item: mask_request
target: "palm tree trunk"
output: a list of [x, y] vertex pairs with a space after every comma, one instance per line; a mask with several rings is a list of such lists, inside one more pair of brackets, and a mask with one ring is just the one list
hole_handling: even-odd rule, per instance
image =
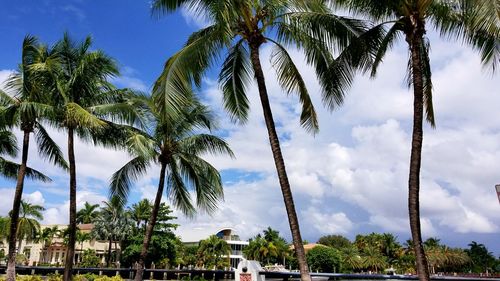
[[108, 253], [107, 257], [106, 266], [108, 269], [110, 266], [112, 250], [111, 248], [112, 246], [112, 237], [110, 237], [108, 245]]
[[164, 188], [165, 181], [166, 163], [162, 163], [161, 168], [158, 188], [154, 204], [146, 230], [144, 238], [143, 245], [138, 263], [137, 268], [136, 274], [134, 280], [137, 281], [141, 281], [143, 276], [145, 260], [147, 256], [149, 245], [153, 232], [160, 206]]
[[66, 254], [65, 268], [64, 271], [64, 281], [72, 281], [72, 274], [76, 237], [76, 167], [74, 151], [74, 133], [73, 128], [68, 128], [68, 154], [70, 169], [70, 194], [69, 219], [68, 234], [69, 236]]
[[25, 176], [27, 164], [30, 134], [31, 130], [24, 130], [23, 142], [22, 155], [22, 161], [18, 173], [15, 194], [14, 193], [13, 205], [11, 214], [11, 218], [9, 236], [9, 244], [8, 261], [6, 273], [6, 281], [14, 281], [16, 276], [15, 273], [16, 249], [16, 239], [20, 207], [21, 202]]
[[414, 92], [414, 109], [413, 126], [411, 150], [409, 178], [409, 189], [408, 202], [410, 226], [416, 259], [417, 269], [420, 281], [428, 281], [430, 280], [427, 260], [422, 243], [419, 203], [420, 175], [422, 146], [423, 140], [423, 97], [424, 99], [423, 87], [421, 53], [421, 46], [424, 35], [423, 30], [414, 32], [409, 36], [407, 36], [407, 40], [410, 45], [412, 72], [412, 76]]
[[260, 61], [259, 50], [260, 44], [250, 44], [252, 64], [258, 86], [260, 98], [262, 106], [270, 143], [277, 172], [284, 201], [287, 213], [294, 246], [297, 258], [302, 281], [309, 281], [311, 280], [308, 267], [306, 260], [305, 253], [300, 232], [298, 219], [296, 213], [292, 194], [286, 171], [277, 133], [275, 127], [266, 87], [264, 75]]

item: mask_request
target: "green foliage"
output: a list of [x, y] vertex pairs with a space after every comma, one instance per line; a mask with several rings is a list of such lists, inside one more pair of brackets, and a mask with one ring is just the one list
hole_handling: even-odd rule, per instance
[[328, 235], [320, 237], [317, 243], [334, 248], [339, 249], [347, 248], [351, 246], [352, 244], [350, 240], [345, 237], [341, 235]]
[[21, 281], [43, 281], [42, 277], [39, 275], [17, 275], [16, 278], [16, 280]]
[[124, 279], [117, 275], [117, 276], [110, 277], [106, 276], [102, 275], [104, 276], [99, 276], [93, 280], [96, 281], [123, 281]]
[[[168, 261], [167, 263], [171, 266], [175, 265], [175, 261], [177, 260], [177, 252], [180, 242], [173, 232], [169, 231], [155, 231], [152, 236], [150, 243], [150, 245], [145, 263], [148, 267], [153, 262], [158, 266], [160, 266], [162, 262]], [[144, 233], [136, 233], [126, 239], [123, 243], [123, 249], [121, 259], [121, 266], [132, 266], [139, 258], [141, 252], [144, 239]]]
[[17, 253], [19, 254], [16, 254], [16, 265], [24, 265], [28, 262], [28, 258], [26, 257], [27, 256], [21, 253]]
[[482, 244], [472, 241], [469, 245], [470, 248], [465, 250], [471, 260], [471, 264], [469, 268], [472, 272], [479, 273], [485, 272], [487, 271], [496, 270], [496, 265], [497, 261], [491, 252], [489, 252], [487, 248]]
[[248, 246], [244, 250], [245, 255], [247, 259], [251, 259], [260, 261], [264, 263], [271, 264], [280, 264], [292, 254], [286, 241], [286, 240], [279, 235], [279, 231], [273, 230], [270, 226], [267, 229], [263, 231], [263, 235], [259, 234], [250, 240]]
[[320, 246], [315, 247], [308, 251], [306, 256], [308, 264], [311, 270], [311, 271], [328, 272], [341, 272], [341, 260], [342, 260], [340, 252], [336, 249], [325, 246]]
[[94, 249], [88, 249], [86, 251], [85, 249], [82, 255], [82, 262], [80, 263], [80, 267], [89, 268], [97, 267], [100, 263], [100, 259], [97, 255]]
[[63, 280], [63, 276], [62, 275], [58, 273], [53, 273], [55, 274], [48, 274], [46, 280], [47, 281], [61, 281]]
[[198, 256], [199, 260], [206, 268], [210, 269], [214, 268], [218, 269], [222, 269], [229, 266], [229, 255], [231, 251], [230, 247], [227, 242], [220, 238], [215, 235], [211, 235], [209, 238], [201, 241], [198, 250]]
[[[92, 273], [87, 273], [82, 276], [88, 281], [93, 281], [100, 276], [97, 275]], [[83, 281], [85, 281], [84, 279]]]

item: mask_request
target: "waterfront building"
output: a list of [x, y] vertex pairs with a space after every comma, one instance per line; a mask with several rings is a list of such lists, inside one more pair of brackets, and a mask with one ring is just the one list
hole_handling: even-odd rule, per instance
[[[59, 230], [59, 234], [50, 239], [30, 241], [23, 240], [18, 243], [16, 250], [27, 258], [26, 265], [55, 265], [64, 266], [65, 258], [67, 248], [65, 241], [61, 234], [67, 227], [67, 225], [41, 225], [41, 230], [55, 227]], [[103, 241], [92, 239], [90, 240], [76, 243], [74, 260], [76, 265], [81, 261], [83, 252], [86, 250], [91, 249], [95, 251], [97, 256], [101, 259], [101, 263], [105, 264], [105, 258], [109, 249], [109, 241]], [[82, 233], [90, 233], [93, 227], [93, 224], [81, 224], [77, 226]], [[8, 241], [0, 241], [0, 251], [7, 255], [8, 251]], [[112, 243], [111, 248], [112, 253], [115, 253], [120, 250], [118, 244], [115, 249], [115, 243]]]

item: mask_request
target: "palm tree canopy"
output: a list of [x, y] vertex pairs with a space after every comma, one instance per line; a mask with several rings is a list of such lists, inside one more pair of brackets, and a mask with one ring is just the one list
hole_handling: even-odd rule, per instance
[[[16, 235], [18, 240], [23, 240], [32, 241], [39, 237], [40, 229], [40, 225], [39, 221], [43, 220], [43, 216], [42, 212], [46, 209], [39, 205], [32, 204], [28, 202], [22, 200], [20, 208], [17, 231]], [[10, 226], [10, 218], [6, 225]]]
[[[50, 78], [40, 65], [50, 66], [54, 64], [57, 60], [55, 53], [39, 43], [35, 37], [30, 36], [26, 36], [23, 42], [22, 57], [22, 62], [19, 70], [10, 76], [6, 83], [7, 92], [0, 90], [0, 113], [2, 116], [2, 121], [9, 127], [16, 126], [20, 127], [22, 131], [33, 132], [38, 146], [39, 155], [64, 169], [67, 169], [67, 164], [59, 147], [51, 138], [42, 123], [47, 121], [53, 118], [54, 111], [54, 107], [50, 105], [50, 90], [46, 85], [46, 81]], [[27, 175], [30, 177], [46, 181], [49, 179], [36, 171], [30, 170]], [[11, 165], [5, 168], [13, 168], [11, 164]]]
[[84, 207], [77, 212], [77, 223], [88, 224], [88, 223], [92, 223], [94, 219], [98, 216], [98, 211], [99, 205], [97, 204], [91, 204], [87, 202], [85, 202]]
[[[341, 50], [366, 30], [366, 24], [362, 21], [334, 15], [328, 6], [328, 1], [316, 0], [304, 1], [296, 0], [292, 1], [276, 0], [257, 1], [243, 0], [239, 1], [155, 0], [152, 5], [154, 14], [162, 14], [171, 12], [183, 5], [195, 13], [206, 16], [211, 25], [192, 34], [183, 49], [166, 62], [164, 70], [154, 88], [154, 97], [167, 108], [175, 100], [173, 96], [178, 93], [178, 85], [194, 83], [198, 85], [205, 70], [219, 62], [219, 58], [224, 57], [218, 80], [223, 93], [224, 105], [233, 121], [246, 122], [249, 109], [249, 101], [247, 97], [247, 89], [252, 79], [253, 72], [250, 60], [250, 50], [268, 42], [273, 45], [271, 60], [272, 65], [276, 71], [278, 81], [286, 94], [296, 94], [302, 106], [300, 122], [303, 127], [312, 132], [318, 131], [318, 120], [306, 84], [288, 51], [290, 47], [296, 48], [305, 54], [306, 60], [314, 69], [320, 83], [324, 101], [331, 109], [343, 103], [345, 91], [353, 81], [343, 79], [350, 76], [331, 71], [334, 61], [331, 51]], [[341, 72], [349, 69], [336, 69]]]
[[[17, 141], [14, 135], [11, 131], [0, 129], [0, 175], [13, 180], [17, 179], [18, 172], [20, 165], [4, 158], [3, 155], [6, 155], [12, 157], [16, 157], [18, 150], [17, 145]], [[26, 172], [27, 177], [33, 180], [39, 180], [43, 182], [49, 182], [52, 180], [42, 173], [34, 169], [27, 167]]]
[[[363, 66], [365, 71], [371, 69], [372, 78], [376, 75], [377, 69], [389, 49], [403, 36], [408, 43], [415, 34], [420, 34], [424, 37], [421, 42], [419, 53], [421, 64], [424, 93], [424, 105], [427, 121], [434, 127], [435, 123], [432, 99], [432, 89], [431, 70], [429, 54], [430, 48], [430, 41], [425, 37], [427, 21], [444, 36], [456, 38], [470, 44], [480, 51], [483, 64], [489, 66], [494, 72], [500, 62], [500, 14], [493, 16], [485, 10], [491, 9], [499, 11], [498, 4], [494, 7], [493, 1], [463, 0], [404, 0], [386, 1], [364, 0], [339, 0], [334, 2], [334, 7], [348, 9], [351, 13], [367, 16], [378, 24], [373, 29], [377, 29], [386, 26], [388, 30], [383, 32], [383, 38], [379, 43], [372, 46], [371, 50], [376, 54], [370, 68], [352, 61], [351, 55], [359, 50], [357, 45], [346, 48], [339, 57], [337, 67], [350, 67], [345, 64], [355, 65], [358, 69]], [[407, 80], [408, 87], [412, 86], [412, 69], [410, 61], [408, 65]], [[356, 72], [351, 70], [350, 75]]]
[[184, 108], [182, 114], [171, 120], [164, 111], [155, 106], [153, 99], [142, 98], [144, 108], [148, 110], [151, 122], [149, 128], [141, 132], [137, 130], [131, 131], [127, 141], [128, 148], [134, 158], [113, 174], [110, 189], [111, 196], [117, 196], [125, 203], [132, 183], [147, 171], [148, 167], [154, 164], [166, 165], [167, 194], [173, 205], [188, 215], [193, 215], [195, 211], [190, 192], [194, 191], [196, 198], [196, 204], [199, 209], [209, 212], [214, 211], [219, 200], [223, 198], [222, 184], [219, 173], [211, 164], [204, 160], [201, 156], [207, 153], [214, 154], [225, 154], [233, 156], [232, 152], [225, 141], [213, 135], [199, 132], [213, 127], [213, 121], [210, 113], [206, 107], [196, 102], [188, 108]]

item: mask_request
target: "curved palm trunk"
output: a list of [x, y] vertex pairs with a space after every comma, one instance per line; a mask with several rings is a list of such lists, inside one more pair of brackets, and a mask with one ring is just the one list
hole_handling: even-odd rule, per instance
[[158, 189], [155, 200], [149, 221], [146, 230], [144, 238], [143, 245], [138, 263], [137, 268], [136, 274], [134, 280], [137, 281], [141, 281], [143, 276], [145, 260], [146, 259], [150, 241], [152, 236], [154, 227], [156, 223], [157, 217], [159, 210], [163, 193], [165, 181], [166, 164], [162, 162], [161, 167]]
[[257, 82], [266, 125], [268, 131], [269, 139], [278, 176], [282, 193], [287, 213], [294, 246], [297, 258], [302, 281], [310, 281], [309, 269], [306, 261], [304, 249], [300, 232], [298, 219], [296, 213], [292, 194], [286, 171], [277, 133], [275, 127], [266, 87], [264, 75], [260, 61], [259, 50], [259, 44], [250, 44], [251, 54], [251, 60], [255, 76]]
[[74, 132], [72, 128], [68, 128], [68, 154], [70, 169], [70, 193], [69, 220], [68, 233], [69, 237], [67, 247], [64, 274], [64, 281], [72, 281], [72, 273], [74, 258], [75, 247], [76, 237], [76, 167], [74, 151]]
[[414, 92], [414, 109], [413, 126], [411, 150], [409, 178], [409, 189], [408, 202], [410, 226], [415, 254], [418, 274], [420, 281], [428, 281], [430, 280], [427, 260], [422, 243], [419, 203], [420, 176], [421, 158], [423, 138], [423, 111], [424, 99], [420, 48], [423, 38], [423, 30], [417, 31], [407, 37], [407, 40], [410, 45], [412, 72], [412, 76]]
[[14, 195], [9, 234], [9, 242], [8, 263], [6, 273], [6, 281], [14, 281], [16, 276], [15, 272], [16, 250], [16, 238], [18, 223], [20, 207], [26, 171], [28, 155], [30, 132], [32, 130], [24, 130], [23, 142], [22, 155], [22, 161], [18, 171], [18, 173], [15, 193]]

